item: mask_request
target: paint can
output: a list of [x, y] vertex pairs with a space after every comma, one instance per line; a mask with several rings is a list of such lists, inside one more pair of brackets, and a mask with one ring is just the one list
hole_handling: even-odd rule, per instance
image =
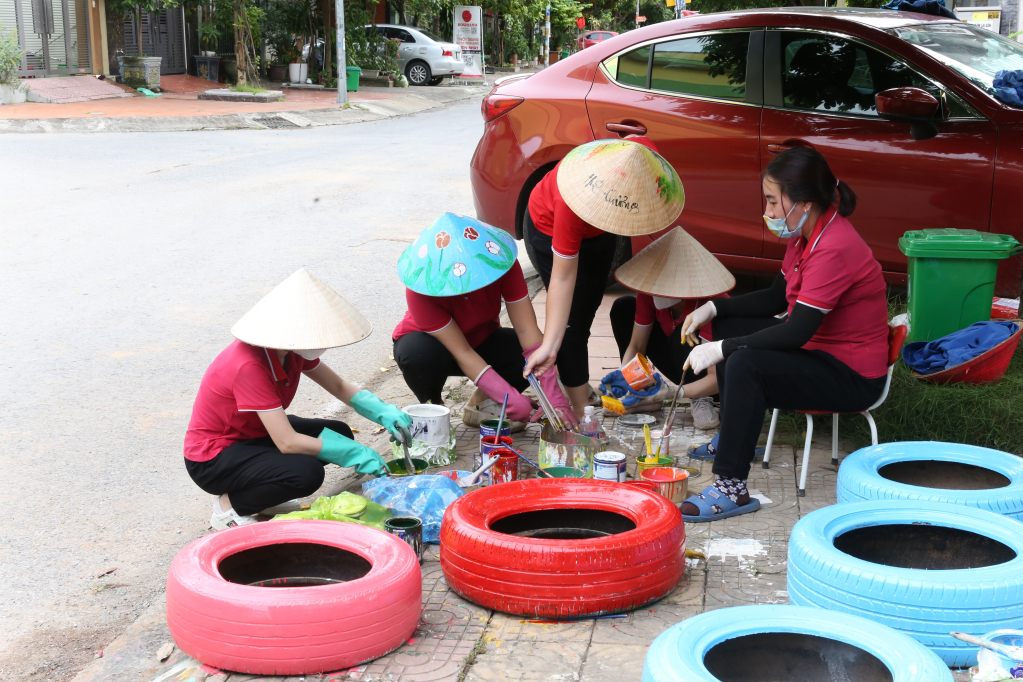
[[672, 467], [674, 462], [673, 458], [664, 456], [657, 457], [653, 458], [657, 461], [648, 463], [644, 462], [647, 458], [644, 454], [636, 458], [637, 466], [637, 475], [642, 479], [643, 472], [650, 469], [657, 468]]
[[[509, 436], [502, 436], [498, 444], [496, 435], [492, 435], [481, 437], [480, 450], [474, 454], [473, 461], [473, 471], [479, 469], [485, 461], [489, 461], [491, 457], [490, 453], [494, 450], [504, 447], [510, 447], [513, 443], [513, 439]], [[486, 486], [491, 484], [493, 468], [480, 475], [479, 482], [479, 486]]]
[[634, 391], [642, 391], [654, 385], [656, 381], [654, 377], [653, 368], [651, 364], [643, 354], [638, 354], [619, 369], [625, 380]]
[[423, 556], [423, 527], [422, 520], [417, 517], [407, 516], [397, 516], [385, 520], [384, 524], [386, 531], [408, 544], [414, 551], [420, 564], [422, 564]]
[[590, 478], [592, 474], [593, 457], [596, 453], [604, 451], [607, 445], [607, 439], [587, 437], [573, 431], [558, 431], [549, 424], [545, 424], [541, 432], [538, 454], [538, 465], [545, 470], [557, 467], [567, 467], [583, 471], [583, 478]]
[[625, 454], [611, 451], [594, 453], [593, 458], [593, 473], [592, 477], [595, 479], [622, 482], [626, 482], [626, 471], [627, 459]]
[[[481, 421], [479, 429], [480, 435], [480, 445], [482, 445], [482, 441], [484, 437], [497, 435], [496, 431], [499, 419], [489, 419]], [[510, 420], [506, 418], [502, 425], [501, 436], [510, 436]]]
[[678, 468], [668, 466], [648, 469], [641, 473], [641, 479], [652, 482], [658, 485], [658, 493], [676, 505], [680, 504], [687, 498], [688, 482], [688, 472]]
[[491, 479], [490, 484], [493, 485], [514, 481], [518, 479], [518, 455], [508, 448], [502, 447], [489, 451], [488, 456], [490, 457], [499, 456], [498, 461], [490, 468]]
[[430, 445], [446, 445], [451, 437], [450, 430], [450, 410], [444, 406], [429, 404], [418, 404], [406, 407], [403, 411], [412, 417], [413, 423], [410, 430], [414, 439]]

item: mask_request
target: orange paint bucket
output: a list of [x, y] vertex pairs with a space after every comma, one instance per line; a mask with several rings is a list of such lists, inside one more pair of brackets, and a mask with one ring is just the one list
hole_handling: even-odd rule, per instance
[[681, 504], [687, 497], [689, 473], [683, 469], [674, 467], [656, 467], [641, 472], [642, 480], [653, 482], [658, 486], [657, 492], [674, 504]]
[[638, 353], [634, 358], [624, 365], [620, 369], [625, 380], [634, 391], [641, 391], [653, 386], [656, 382], [653, 372], [653, 367], [644, 355]]

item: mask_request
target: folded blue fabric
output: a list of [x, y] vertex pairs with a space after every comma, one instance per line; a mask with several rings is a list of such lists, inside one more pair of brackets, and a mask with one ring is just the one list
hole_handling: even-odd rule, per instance
[[662, 379], [659, 374], [654, 373], [655, 385], [644, 391], [636, 391], [630, 387], [620, 370], [615, 370], [602, 378], [600, 389], [602, 394], [616, 398], [627, 408], [639, 402], [644, 398], [653, 396], [662, 388]]
[[908, 344], [902, 349], [902, 357], [907, 366], [918, 373], [928, 375], [967, 362], [1006, 340], [1018, 330], [1018, 324], [1007, 321], [976, 322], [964, 329], [930, 342], [916, 342]]
[[950, 10], [946, 8], [944, 0], [916, 0], [912, 2], [905, 0], [890, 0], [892, 1], [882, 6], [882, 9], [888, 9], [898, 11], [911, 12], [954, 19], [957, 19], [956, 15]]
[[1001, 101], [1010, 105], [1023, 108], [1023, 70], [998, 70], [992, 84], [995, 91], [995, 97]]

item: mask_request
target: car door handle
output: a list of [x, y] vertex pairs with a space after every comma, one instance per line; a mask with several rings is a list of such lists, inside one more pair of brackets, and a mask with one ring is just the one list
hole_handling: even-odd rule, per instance
[[606, 123], [606, 129], [611, 132], [628, 135], [628, 134], [643, 135], [647, 134], [647, 128], [637, 123], [633, 124], [625, 123]]
[[794, 148], [795, 145], [784, 144], [776, 143], [769, 143], [767, 146], [768, 152], [774, 154], [778, 154], [787, 150]]

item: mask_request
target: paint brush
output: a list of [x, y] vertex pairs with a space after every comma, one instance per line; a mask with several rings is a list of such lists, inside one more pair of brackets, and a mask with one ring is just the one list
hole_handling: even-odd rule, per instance
[[644, 463], [651, 464], [657, 463], [658, 459], [652, 452], [651, 432], [649, 424], [644, 424], [643, 429], [644, 439], [647, 455]]
[[951, 632], [950, 635], [954, 638], [995, 652], [1001, 655], [1016, 661], [1023, 661], [1023, 647], [1011, 647], [992, 642], [982, 638], [967, 634], [958, 632]]
[[658, 458], [662, 451], [665, 439], [669, 437], [672, 427], [677, 408], [677, 403], [679, 395], [682, 390], [685, 372], [690, 368], [690, 360], [687, 356], [682, 369], [682, 377], [673, 396], [671, 405], [668, 415], [662, 428], [657, 450]]
[[504, 420], [505, 419], [507, 403], [509, 398], [509, 394], [505, 393], [499, 418], [498, 420], [495, 445], [499, 447], [501, 446], [501, 433]]
[[538, 474], [542, 473], [545, 476], [549, 478], [554, 478], [554, 476], [550, 474], [529, 459], [522, 453], [518, 450], [510, 446], [505, 446], [520, 458], [532, 467], [537, 470]]

